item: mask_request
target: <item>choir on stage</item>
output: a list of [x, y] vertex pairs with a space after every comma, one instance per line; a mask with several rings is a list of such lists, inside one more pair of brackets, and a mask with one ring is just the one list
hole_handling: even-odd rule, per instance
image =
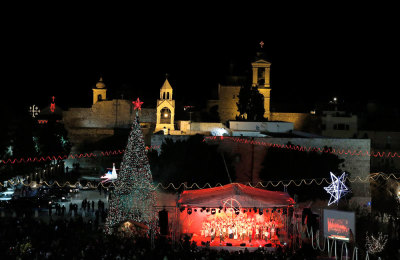
[[271, 242], [275, 243], [279, 242], [278, 237], [277, 237], [280, 226], [276, 220], [272, 219], [265, 221], [258, 220], [253, 218], [247, 218], [241, 215], [234, 218], [218, 218], [208, 221], [202, 222], [201, 236], [206, 239], [210, 239], [212, 243], [216, 239], [214, 238], [219, 238], [221, 243], [229, 239], [241, 241], [247, 241], [250, 243], [255, 240], [264, 240], [267, 242]]

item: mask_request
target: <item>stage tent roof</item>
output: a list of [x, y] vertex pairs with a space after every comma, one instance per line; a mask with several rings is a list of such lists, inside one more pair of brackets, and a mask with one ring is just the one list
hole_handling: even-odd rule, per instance
[[[190, 207], [212, 207], [217, 208], [224, 205], [226, 201], [230, 207], [230, 204], [231, 199], [235, 200], [240, 203], [241, 208], [261, 208], [284, 207], [290, 206], [295, 204], [294, 200], [285, 192], [272, 191], [251, 187], [243, 184], [233, 183], [219, 187], [196, 190], [186, 190], [182, 193], [178, 202], [180, 205]], [[234, 205], [235, 207], [239, 205]]]

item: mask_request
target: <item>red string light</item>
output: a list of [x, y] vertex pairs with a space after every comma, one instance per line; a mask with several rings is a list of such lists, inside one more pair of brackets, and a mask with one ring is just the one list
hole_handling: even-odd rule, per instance
[[358, 150], [326, 148], [315, 147], [309, 146], [308, 147], [304, 146], [283, 144], [278, 144], [270, 143], [262, 141], [245, 139], [246, 138], [215, 136], [211, 136], [209, 137], [205, 137], [203, 141], [232, 141], [238, 143], [257, 145], [261, 145], [264, 146], [284, 149], [288, 149], [296, 151], [310, 152], [327, 153], [335, 154], [339, 155], [360, 156], [366, 156], [375, 157], [400, 158], [400, 155], [396, 152], [374, 152]]
[[[38, 157], [19, 158], [19, 159], [14, 158], [13, 160], [12, 158], [5, 160], [1, 160], [0, 163], [7, 164], [24, 163], [45, 162], [45, 161], [60, 160], [74, 159], [89, 158], [105, 156], [110, 156], [121, 155], [126, 151], [123, 149], [121, 150], [107, 151], [103, 151], [96, 153], [83, 153], [79, 154], [61, 155], [46, 156]], [[158, 149], [161, 146], [146, 146], [146, 150]]]
[[[262, 141], [245, 139], [245, 138], [221, 136], [210, 136], [204, 138], [202, 142], [209, 141], [231, 141], [244, 144], [260, 145], [264, 146], [284, 149], [288, 149], [296, 151], [310, 152], [327, 153], [335, 154], [339, 155], [356, 156], [368, 156], [378, 158], [376, 157], [384, 158], [382, 157], [391, 158], [400, 158], [400, 155], [396, 152], [382, 152], [378, 151], [374, 152], [358, 150], [326, 148], [322, 148], [318, 147], [293, 145], [283, 144], [278, 144], [270, 143]], [[51, 156], [27, 158], [13, 159], [1, 160], [0, 163], [7, 164], [39, 162], [49, 161], [54, 160], [58, 160], [75, 159], [96, 157], [105, 156], [119, 155], [124, 153], [124, 150], [116, 150], [112, 151], [103, 151], [99, 153], [87, 153], [67, 155], [59, 155]], [[158, 149], [160, 148], [159, 144], [154, 146], [146, 146], [146, 150]]]

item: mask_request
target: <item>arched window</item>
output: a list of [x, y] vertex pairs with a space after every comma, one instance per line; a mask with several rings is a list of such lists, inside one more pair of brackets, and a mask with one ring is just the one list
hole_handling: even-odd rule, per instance
[[169, 99], [169, 92], [167, 92], [167, 99]]
[[161, 109], [160, 114], [160, 123], [163, 124], [170, 124], [171, 122], [171, 110], [165, 107], [166, 108]]
[[102, 95], [100, 93], [98, 96], [98, 101], [102, 101]]
[[165, 92], [163, 92], [163, 99], [165, 99]]

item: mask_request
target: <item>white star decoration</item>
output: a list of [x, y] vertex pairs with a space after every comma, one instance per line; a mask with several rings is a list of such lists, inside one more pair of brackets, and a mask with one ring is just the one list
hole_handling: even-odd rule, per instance
[[328, 203], [328, 206], [336, 202], [338, 205], [339, 199], [345, 195], [345, 194], [349, 192], [349, 190], [345, 184], [344, 185], [346, 175], [344, 172], [338, 179], [331, 171], [330, 175], [331, 175], [332, 182], [328, 187], [324, 187], [324, 188], [331, 196], [331, 197]]

